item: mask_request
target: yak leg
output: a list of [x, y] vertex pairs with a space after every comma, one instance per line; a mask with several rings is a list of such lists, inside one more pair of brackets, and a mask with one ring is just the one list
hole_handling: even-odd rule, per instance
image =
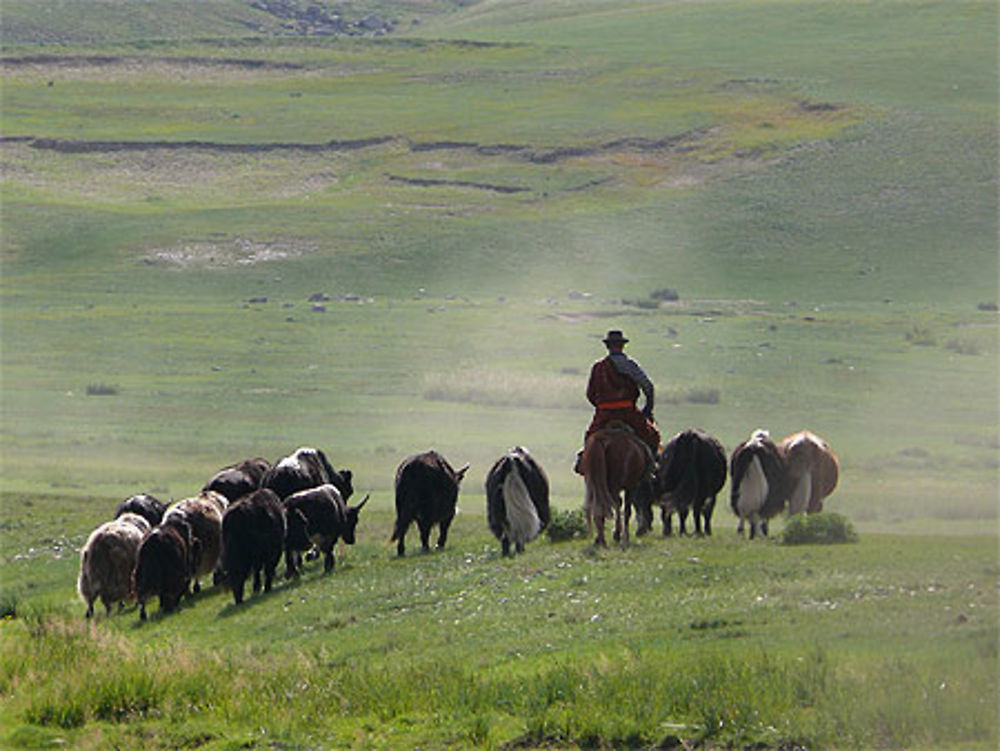
[[287, 579], [291, 579], [298, 576], [299, 572], [296, 563], [296, 553], [290, 549], [286, 548], [285, 556], [286, 566], [284, 577]]
[[713, 494], [704, 505], [702, 510], [704, 530], [705, 536], [711, 536], [711, 519], [716, 501], [716, 498]]
[[422, 552], [429, 552], [430, 550], [429, 540], [431, 529], [431, 523], [422, 518], [418, 518], [417, 521], [418, 528], [421, 541]]
[[330, 539], [328, 540], [323, 540], [319, 546], [319, 548], [323, 554], [324, 558], [324, 573], [327, 573], [333, 570], [335, 566], [334, 545], [336, 541], [335, 539]]
[[450, 526], [453, 520], [454, 514], [442, 520], [439, 525], [439, 532], [437, 544], [437, 549], [442, 550], [445, 546]]
[[397, 539], [397, 556], [402, 558], [405, 554], [405, 537], [413, 518], [406, 518], [404, 517], [396, 522], [396, 530], [395, 534]]
[[502, 557], [510, 557], [510, 538], [505, 534], [501, 539], [502, 553]]
[[672, 526], [672, 516], [673, 512], [669, 510], [666, 506], [661, 507], [661, 516], [662, 532], [663, 536], [672, 536], [673, 531]]
[[275, 574], [276, 569], [280, 556], [266, 561], [264, 568], [264, 580], [263, 589], [265, 593], [270, 592]]
[[244, 596], [245, 574], [241, 571], [233, 571], [230, 576], [230, 585], [234, 598], [235, 605], [239, 605], [243, 602]]

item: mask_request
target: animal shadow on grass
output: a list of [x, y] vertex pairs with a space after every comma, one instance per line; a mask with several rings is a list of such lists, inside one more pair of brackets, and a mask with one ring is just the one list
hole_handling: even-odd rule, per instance
[[272, 598], [294, 590], [301, 586], [304, 582], [304, 578], [300, 576], [289, 580], [285, 580], [278, 586], [276, 577], [275, 584], [269, 592], [260, 591], [256, 593], [248, 592], [241, 603], [237, 605], [233, 600], [231, 589], [219, 589], [227, 595], [228, 601], [220, 610], [217, 615], [218, 618], [228, 618], [246, 611], [267, 602]]
[[[136, 620], [131, 628], [140, 628], [147, 623], [156, 623], [166, 618], [180, 615], [184, 611], [194, 606], [200, 601], [214, 597], [223, 590], [218, 587], [213, 587], [202, 588], [200, 592], [183, 596], [175, 608], [170, 611], [165, 611], [159, 608], [158, 602], [155, 598], [149, 602], [156, 604], [154, 609], [147, 605], [147, 621]], [[138, 604], [133, 608], [138, 612]]]

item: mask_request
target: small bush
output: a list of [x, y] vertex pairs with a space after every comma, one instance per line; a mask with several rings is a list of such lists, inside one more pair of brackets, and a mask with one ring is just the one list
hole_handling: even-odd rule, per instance
[[793, 516], [784, 527], [781, 538], [781, 543], [786, 545], [801, 544], [831, 544], [856, 542], [858, 537], [849, 520], [842, 515], [830, 513], [822, 514], [801, 514]]
[[552, 513], [552, 517], [546, 531], [551, 542], [565, 541], [585, 537], [587, 533], [586, 521], [582, 510], [577, 509], [573, 510], [557, 510]]
[[102, 383], [92, 383], [87, 386], [86, 390], [87, 396], [113, 396], [119, 394], [119, 387], [114, 385]]
[[679, 294], [674, 290], [670, 288], [661, 288], [650, 293], [650, 297], [655, 300], [672, 302], [679, 300]]

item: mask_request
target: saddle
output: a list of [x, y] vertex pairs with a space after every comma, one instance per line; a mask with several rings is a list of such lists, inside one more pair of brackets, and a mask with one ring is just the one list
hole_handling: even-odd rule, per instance
[[605, 431], [616, 431], [624, 433], [636, 444], [641, 447], [646, 458], [646, 465], [643, 476], [644, 480], [651, 477], [656, 467], [656, 462], [657, 458], [649, 445], [639, 437], [634, 428], [626, 422], [619, 420], [611, 420], [600, 430]]

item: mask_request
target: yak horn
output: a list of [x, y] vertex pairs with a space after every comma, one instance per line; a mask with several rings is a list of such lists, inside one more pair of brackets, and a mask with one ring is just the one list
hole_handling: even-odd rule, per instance
[[370, 494], [366, 494], [365, 498], [354, 508], [358, 511], [367, 503], [368, 499], [369, 501]]

